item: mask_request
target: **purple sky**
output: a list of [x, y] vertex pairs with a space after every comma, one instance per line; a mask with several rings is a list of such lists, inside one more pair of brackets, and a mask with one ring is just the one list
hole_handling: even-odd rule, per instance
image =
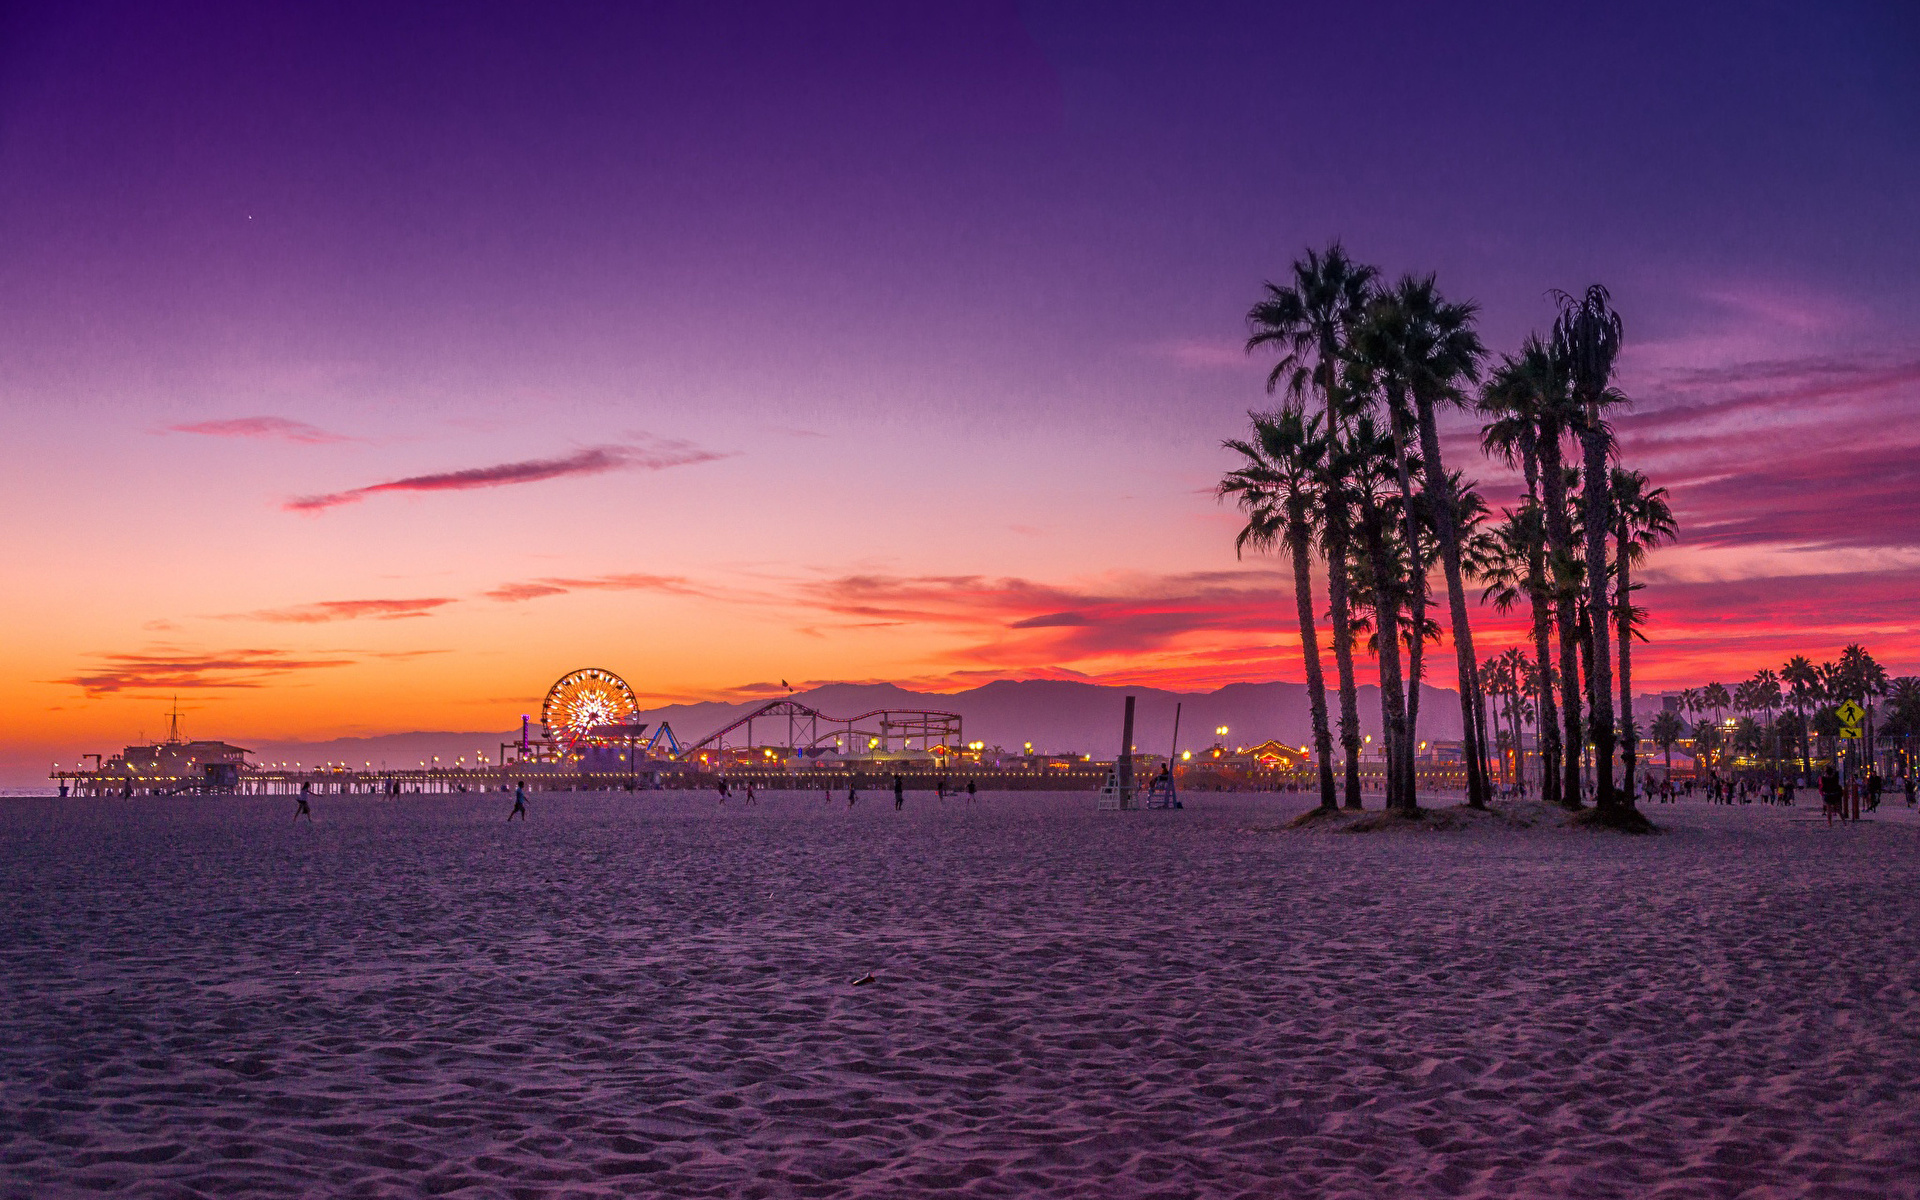
[[[1767, 580], [1854, 580], [1878, 616], [1920, 603], [1920, 433], [1920, 22], [1907, 5], [1392, 6], [854, 6], [63, 4], [9, 6], [0, 17], [0, 394], [8, 413], [15, 557], [90, 598], [14, 597], [38, 647], [7, 668], [35, 709], [68, 699], [90, 660], [413, 652], [230, 633], [233, 613], [409, 612], [408, 636], [456, 658], [532, 628], [522, 604], [492, 623], [445, 617], [536, 579], [670, 578], [696, 595], [917, 597], [929, 578], [965, 577], [969, 609], [891, 613], [919, 637], [871, 646], [851, 631], [809, 659], [768, 631], [754, 654], [683, 661], [627, 645], [663, 695], [711, 694], [769, 677], [918, 677], [1059, 663], [1025, 598], [1065, 594], [1093, 607], [1190, 593], [1217, 604], [1213, 571], [1232, 570], [1231, 520], [1207, 495], [1262, 376], [1239, 352], [1246, 306], [1300, 249], [1336, 238], [1388, 271], [1435, 270], [1448, 294], [1478, 299], [1497, 350], [1551, 319], [1547, 290], [1605, 281], [1630, 324], [1624, 379], [1642, 405], [1620, 424], [1629, 459], [1674, 489], [1694, 540], [1654, 564], [1695, 610], [1748, 605]], [[1806, 618], [1769, 609], [1765, 620], [1677, 644], [1671, 668], [1765, 666]], [[253, 567], [226, 598], [174, 580], [128, 590], [179, 558], [197, 532], [231, 539]], [[393, 725], [350, 687], [301, 709], [314, 729]], [[1865, 624], [1894, 661], [1920, 659], [1920, 633], [1907, 618]], [[512, 706], [545, 670], [533, 656], [483, 685]], [[1004, 655], [953, 629], [984, 611], [1010, 633]], [[1177, 619], [1154, 647], [1156, 679], [1180, 678]], [[647, 609], [651, 629], [703, 631], [719, 618]], [[589, 551], [580, 530], [644, 529]], [[1098, 626], [1060, 626], [1075, 648], [1102, 641]], [[81, 446], [93, 476], [83, 495], [69, 488]], [[1263, 658], [1248, 677], [1294, 676]]]

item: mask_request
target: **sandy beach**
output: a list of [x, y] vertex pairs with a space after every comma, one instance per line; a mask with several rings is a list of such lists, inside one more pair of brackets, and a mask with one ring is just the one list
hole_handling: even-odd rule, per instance
[[884, 799], [772, 794], [750, 810], [700, 794], [535, 795], [530, 822], [506, 824], [507, 797], [324, 800], [296, 827], [290, 800], [0, 803], [0, 886], [5, 898], [0, 1195], [75, 1195], [1280, 1196], [1920, 1196], [1920, 823], [1904, 810], [1831, 831], [1803, 808], [1654, 806], [1667, 835], [1647, 840], [1553, 829], [1342, 835], [1283, 831], [1300, 798], [1204, 794], [1182, 813], [1095, 813], [1089, 794], [990, 795], [973, 805], [913, 793], [901, 815]]

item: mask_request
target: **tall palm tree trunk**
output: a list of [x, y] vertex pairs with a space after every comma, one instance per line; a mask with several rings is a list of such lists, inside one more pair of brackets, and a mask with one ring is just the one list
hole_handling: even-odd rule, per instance
[[1560, 769], [1560, 736], [1553, 684], [1555, 674], [1551, 661], [1552, 619], [1549, 602], [1545, 594], [1543, 555], [1537, 549], [1530, 577], [1533, 581], [1532, 608], [1532, 629], [1537, 670], [1535, 726], [1538, 753], [1541, 761], [1541, 795], [1543, 800], [1558, 803], [1562, 799]]
[[1796, 707], [1799, 720], [1799, 743], [1801, 763], [1801, 783], [1804, 787], [1811, 782], [1810, 747], [1808, 732], [1808, 721], [1804, 700]]
[[[1592, 655], [1593, 643], [1592, 620], [1581, 620], [1576, 626], [1576, 645], [1581, 668], [1582, 691], [1587, 707], [1588, 716], [1587, 727], [1582, 731], [1587, 735], [1580, 749], [1585, 775], [1582, 782], [1589, 785], [1593, 782], [1593, 756], [1594, 746], [1591, 727], [1594, 717]], [[1584, 608], [1586, 603], [1582, 600], [1579, 607]]]
[[1637, 759], [1637, 734], [1633, 728], [1630, 655], [1631, 651], [1631, 622], [1629, 560], [1629, 531], [1624, 518], [1616, 528], [1617, 542], [1616, 616], [1619, 651], [1620, 678], [1619, 682], [1620, 704], [1619, 726], [1621, 739], [1622, 779], [1621, 789], [1625, 804], [1630, 807], [1635, 804], [1635, 775]]
[[1291, 522], [1288, 538], [1294, 568], [1297, 615], [1309, 695], [1310, 712], [1319, 779], [1321, 808], [1334, 809], [1337, 802], [1325, 689], [1314, 617], [1311, 578], [1311, 532], [1303, 518]]
[[[1553, 687], [1554, 672], [1551, 663], [1552, 618], [1547, 590], [1544, 537], [1532, 539], [1528, 571], [1528, 582], [1532, 614], [1532, 626], [1538, 678], [1535, 729], [1542, 769], [1541, 796], [1547, 802], [1558, 803], [1562, 799], [1560, 767], [1560, 731]], [[1540, 460], [1536, 447], [1530, 443], [1522, 451], [1529, 498], [1543, 521], [1539, 533], [1544, 534], [1544, 508], [1540, 493]]]
[[1496, 778], [1500, 778], [1505, 770], [1499, 743], [1507, 730], [1498, 694], [1490, 695], [1483, 685], [1478, 692], [1479, 700], [1477, 704], [1482, 714], [1478, 732], [1483, 757], [1479, 765], [1479, 774], [1491, 800], [1496, 784]]
[[[1411, 634], [1408, 645], [1406, 693], [1406, 732], [1402, 748], [1404, 773], [1410, 789], [1417, 776], [1415, 756], [1422, 671], [1424, 659], [1424, 626], [1427, 590], [1421, 559], [1418, 514], [1411, 487], [1407, 440], [1401, 416], [1402, 405], [1390, 405], [1397, 476], [1402, 499], [1403, 533], [1407, 563]], [[1462, 734], [1470, 747], [1473, 740], [1470, 720]]]
[[1523, 727], [1524, 705], [1520, 690], [1522, 683], [1516, 678], [1514, 690], [1509, 695], [1510, 711], [1510, 723], [1513, 735], [1511, 782], [1524, 792], [1525, 786], [1524, 763], [1524, 731]]
[[1357, 687], [1353, 659], [1353, 635], [1348, 564], [1351, 551], [1350, 535], [1344, 521], [1330, 513], [1326, 550], [1329, 572], [1329, 594], [1340, 705], [1340, 737], [1344, 762], [1344, 801], [1346, 809], [1362, 809], [1360, 758], [1362, 742], [1358, 713]]
[[1612, 807], [1621, 801], [1613, 789], [1613, 760], [1616, 738], [1612, 700], [1611, 639], [1606, 615], [1610, 607], [1607, 594], [1608, 534], [1612, 524], [1607, 436], [1598, 426], [1598, 413], [1590, 404], [1589, 425], [1580, 436], [1584, 448], [1583, 497], [1585, 504], [1585, 551], [1591, 632], [1591, 714], [1589, 724], [1594, 749], [1596, 805]]
[[1572, 590], [1560, 573], [1559, 564], [1571, 562], [1571, 533], [1558, 427], [1544, 429], [1540, 440], [1545, 526], [1549, 548], [1556, 567], [1551, 572], [1559, 640], [1561, 707], [1564, 735], [1561, 750], [1561, 803], [1571, 808], [1581, 807], [1581, 776], [1580, 759], [1583, 743], [1576, 640], [1577, 628]]
[[[1479, 681], [1461, 560], [1457, 499], [1450, 478], [1444, 470], [1432, 402], [1417, 395], [1419, 431], [1428, 484], [1427, 493], [1434, 501], [1433, 523], [1438, 538], [1447, 589], [1459, 687], [1464, 719], [1477, 708]], [[1477, 740], [1466, 745], [1469, 807], [1485, 807], [1487, 790], [1484, 774], [1484, 734]]]
[[1371, 498], [1363, 502], [1364, 515], [1362, 536], [1374, 577], [1376, 642], [1381, 684], [1383, 738], [1387, 768], [1387, 808], [1411, 810], [1418, 806], [1405, 770], [1407, 763], [1404, 753], [1408, 731], [1399, 644], [1399, 619], [1392, 587], [1392, 565]]

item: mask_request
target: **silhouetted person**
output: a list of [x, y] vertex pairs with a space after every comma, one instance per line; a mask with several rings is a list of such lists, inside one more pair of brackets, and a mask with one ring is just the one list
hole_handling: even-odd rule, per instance
[[857, 786], [850, 784], [848, 791], [848, 805], [850, 809], [854, 806], [857, 800]]
[[746, 786], [744, 805], [751, 806], [755, 803], [755, 787], [753, 782], [749, 781]]
[[900, 811], [904, 804], [904, 782], [902, 777], [896, 773], [893, 782], [893, 787], [896, 811]]
[[724, 805], [728, 797], [728, 786], [724, 778], [717, 779], [717, 790], [720, 804]]
[[516, 817], [523, 821], [527, 818], [526, 795], [523, 781], [516, 786], [514, 805], [507, 819], [508, 823]]
[[1837, 773], [1832, 766], [1828, 766], [1820, 777], [1819, 788], [1823, 803], [1823, 808], [1829, 827], [1836, 816], [1844, 817], [1843, 801], [1844, 793]]
[[305, 816], [311, 824], [312, 818], [309, 800], [311, 792], [311, 783], [303, 781], [297, 800], [297, 805], [293, 820], [297, 822], [301, 816]]
[[976, 797], [977, 789], [976, 782], [970, 779], [967, 784], [966, 790], [968, 802], [972, 803]]

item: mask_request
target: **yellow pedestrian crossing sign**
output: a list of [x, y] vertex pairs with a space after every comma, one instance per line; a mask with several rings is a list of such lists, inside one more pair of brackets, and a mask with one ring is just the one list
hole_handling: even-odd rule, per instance
[[1865, 714], [1863, 709], [1856, 701], [1846, 700], [1834, 711], [1841, 728], [1838, 735], [1845, 739], [1859, 739], [1862, 735], [1861, 724]]

